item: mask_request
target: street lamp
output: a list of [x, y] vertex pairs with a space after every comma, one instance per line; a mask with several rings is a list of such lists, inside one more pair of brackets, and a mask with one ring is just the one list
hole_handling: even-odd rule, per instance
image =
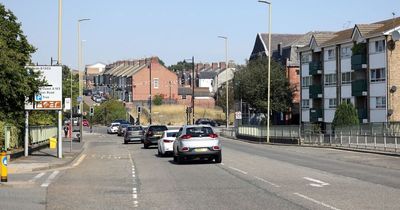
[[[59, 0], [58, 3], [58, 65], [62, 65], [62, 58], [61, 60], [62, 54], [62, 0]], [[60, 109], [58, 112], [58, 139], [57, 152], [57, 156], [58, 158], [62, 158], [62, 136], [61, 132], [62, 128], [62, 119], [61, 121], [62, 116], [62, 112]], [[28, 139], [26, 136], [25, 141], [25, 156], [28, 156]], [[29, 115], [27, 111], [27, 119]], [[25, 124], [28, 125], [28, 123]]]
[[[82, 87], [83, 89], [82, 78], [82, 60], [81, 56], [82, 56], [81, 48], [80, 29], [80, 24], [81, 22], [91, 20], [87, 18], [83, 18], [85, 19], [80, 19], [77, 21], [77, 25], [78, 41], [77, 39], [78, 45], [78, 64], [79, 82], [79, 96], [81, 100], [80, 99], [79, 106], [79, 113], [81, 114], [80, 119], [80, 125], [79, 123], [80, 129], [80, 142], [83, 138], [83, 135], [82, 137], [83, 131], [83, 127], [82, 123], [83, 119], [82, 115], [83, 113], [83, 92]], [[71, 101], [72, 99], [72, 94], [71, 96]]]
[[263, 0], [259, 0], [258, 2], [268, 4], [269, 8], [269, 26], [268, 45], [268, 75], [267, 94], [267, 143], [271, 142], [270, 141], [270, 132], [269, 134], [270, 128], [269, 130], [270, 126], [270, 77], [271, 59], [272, 54], [271, 47], [271, 25], [272, 7], [272, 3], [268, 1]]
[[225, 72], [226, 86], [226, 128], [228, 128], [229, 124], [229, 96], [228, 85], [229, 87], [228, 78], [228, 37], [224, 36], [219, 36], [217, 37], [225, 40], [225, 62], [226, 68]]
[[[195, 69], [194, 56], [192, 56], [192, 79], [191, 83], [192, 89], [191, 106], [192, 116], [192, 123], [194, 126], [195, 122], [195, 114], [194, 105], [195, 107], [194, 103], [195, 95], [194, 97], [195, 90], [194, 92], [195, 86]], [[190, 59], [184, 59], [184, 61], [188, 60]]]

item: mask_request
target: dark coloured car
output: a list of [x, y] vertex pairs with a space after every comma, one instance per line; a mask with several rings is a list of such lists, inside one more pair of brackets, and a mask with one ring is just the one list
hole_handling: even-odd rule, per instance
[[126, 129], [124, 137], [124, 143], [127, 144], [129, 142], [141, 142], [141, 140], [144, 134], [144, 130], [142, 126], [128, 126]]
[[214, 127], [219, 126], [221, 125], [214, 120], [209, 119], [205, 118], [201, 118], [199, 119], [194, 123], [197, 125], [209, 125]]
[[130, 124], [120, 124], [118, 128], [117, 135], [119, 136], [123, 136], [124, 135], [126, 130], [129, 125], [130, 127]]
[[149, 148], [149, 146], [154, 145], [158, 145], [158, 140], [163, 137], [163, 132], [169, 129], [164, 125], [150, 125], [147, 129], [145, 134], [144, 136], [143, 145], [144, 143], [144, 148]]
[[126, 124], [130, 124], [128, 121], [120, 119], [116, 119], [118, 120], [115, 120], [111, 123], [115, 123]]

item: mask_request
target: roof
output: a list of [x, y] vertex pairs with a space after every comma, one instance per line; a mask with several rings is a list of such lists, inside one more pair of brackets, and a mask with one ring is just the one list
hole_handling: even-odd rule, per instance
[[202, 79], [213, 79], [218, 73], [215, 71], [201, 71], [199, 74], [199, 78]]
[[[271, 34], [271, 49], [272, 51], [277, 50], [277, 46], [281, 43], [281, 46], [286, 46], [289, 44], [294, 42], [303, 36], [303, 34]], [[269, 41], [268, 33], [263, 33], [259, 34], [261, 37], [266, 49], [268, 48], [268, 39]]]
[[[195, 97], [210, 97], [212, 96], [208, 87], [198, 87], [194, 89], [194, 93]], [[191, 87], [179, 87], [178, 90], [178, 95], [192, 95], [193, 90], [192, 89]]]
[[335, 37], [335, 36], [334, 32], [321, 32], [313, 34], [313, 37], [318, 45], [320, 46], [325, 42]]
[[348, 29], [336, 32], [334, 35], [334, 37], [330, 39], [323, 43], [323, 45], [332, 45], [347, 41], [351, 42], [351, 38], [353, 30], [351, 27], [350, 29]]

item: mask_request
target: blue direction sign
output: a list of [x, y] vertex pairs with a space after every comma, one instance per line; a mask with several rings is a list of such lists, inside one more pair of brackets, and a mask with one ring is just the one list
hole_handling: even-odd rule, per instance
[[42, 101], [42, 95], [38, 94], [39, 95], [35, 95], [35, 101]]
[[5, 155], [2, 160], [2, 164], [6, 166], [7, 166], [7, 158]]

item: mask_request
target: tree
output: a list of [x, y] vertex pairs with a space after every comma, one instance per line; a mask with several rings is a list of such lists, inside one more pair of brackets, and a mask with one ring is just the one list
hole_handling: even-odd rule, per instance
[[25, 66], [31, 62], [30, 58], [31, 54], [35, 52], [35, 48], [30, 44], [28, 42], [26, 37], [21, 30], [21, 24], [17, 22], [17, 19], [11, 11], [6, 9], [4, 5], [0, 4], [0, 83], [0, 120], [12, 122], [17, 124], [17, 126], [22, 127], [24, 118], [24, 106], [26, 97], [29, 97], [32, 101], [34, 93], [38, 92], [39, 87], [45, 84], [45, 81], [38, 79], [40, 74], [25, 69]]
[[164, 96], [162, 94], [158, 94], [154, 96], [153, 100], [153, 104], [157, 106], [162, 105]]
[[96, 124], [103, 124], [107, 125], [113, 121], [117, 119], [125, 119], [126, 115], [126, 111], [124, 106], [122, 102], [121, 101], [113, 100], [109, 100], [99, 105], [101, 106], [95, 106], [94, 109], [93, 123]]
[[[246, 102], [259, 113], [267, 113], [267, 83], [268, 79], [267, 74], [267, 58], [259, 58], [259, 59], [250, 61], [246, 67], [239, 68], [234, 78], [236, 100], [242, 99]], [[271, 61], [271, 86], [270, 107], [273, 112], [287, 112], [292, 105], [292, 94], [294, 90], [290, 85], [283, 69], [278, 63]]]
[[334, 127], [341, 127], [345, 126], [358, 125], [359, 123], [358, 115], [357, 111], [354, 106], [350, 103], [349, 104], [344, 102], [339, 105], [335, 112], [335, 114], [333, 122]]
[[[216, 105], [222, 108], [225, 114], [226, 114], [226, 86], [224, 83], [219, 89], [217, 93], [217, 98]], [[234, 94], [234, 90], [232, 81], [229, 82], [228, 92], [229, 96], [228, 95], [228, 100], [229, 110], [234, 110], [234, 101], [235, 97]]]
[[176, 64], [170, 66], [167, 68], [175, 72], [182, 72], [184, 70], [192, 70], [193, 67], [193, 63], [189, 62], [189, 63], [184, 60], [185, 61], [181, 61]]

